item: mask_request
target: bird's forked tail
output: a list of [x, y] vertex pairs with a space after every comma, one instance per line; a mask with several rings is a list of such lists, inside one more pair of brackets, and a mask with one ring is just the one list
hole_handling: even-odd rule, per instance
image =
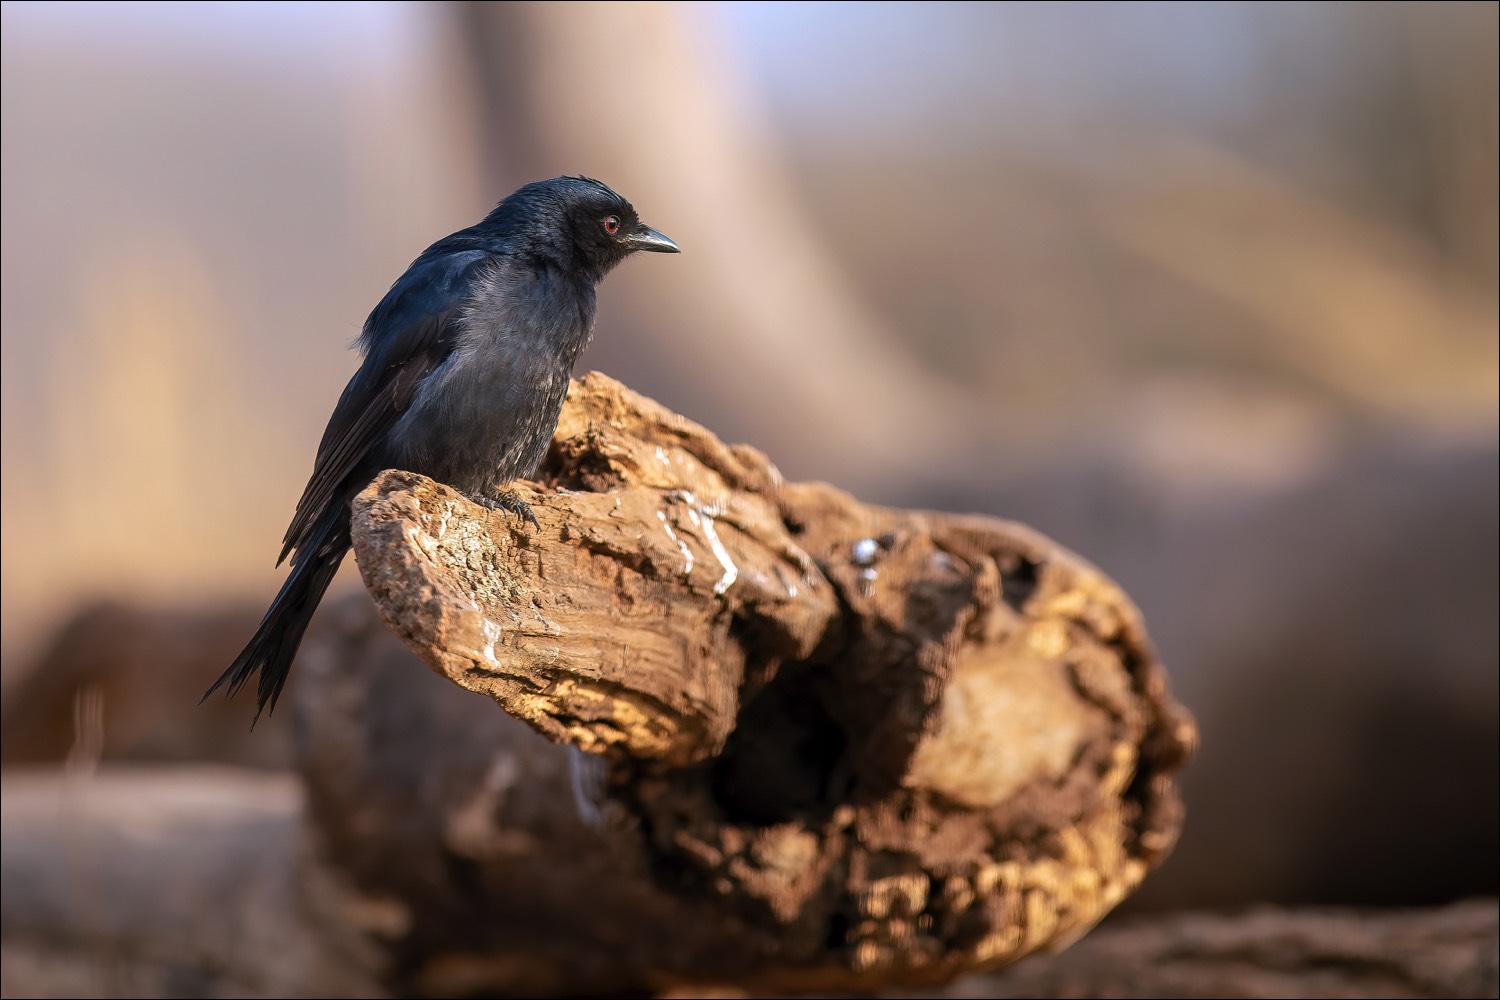
[[259, 670], [256, 721], [268, 707], [273, 711], [292, 666], [295, 655], [314, 612], [332, 581], [350, 545], [348, 507], [339, 504], [305, 547], [292, 558], [292, 570], [249, 642], [226, 670], [202, 696], [204, 701], [222, 686], [227, 685], [227, 696], [233, 697]]

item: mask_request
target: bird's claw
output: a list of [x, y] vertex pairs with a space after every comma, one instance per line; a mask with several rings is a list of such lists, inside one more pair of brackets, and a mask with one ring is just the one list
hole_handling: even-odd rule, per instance
[[529, 521], [533, 528], [539, 530], [539, 523], [530, 504], [520, 498], [516, 493], [507, 490], [475, 497], [476, 502], [490, 510], [499, 510], [514, 514], [524, 521]]

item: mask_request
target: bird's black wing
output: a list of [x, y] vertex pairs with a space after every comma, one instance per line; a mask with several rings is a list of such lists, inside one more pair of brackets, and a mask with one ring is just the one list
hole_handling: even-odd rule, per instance
[[319, 446], [313, 470], [285, 535], [278, 565], [294, 550], [300, 551], [310, 538], [322, 513], [333, 503], [347, 502], [341, 494], [349, 476], [361, 465], [409, 405], [416, 387], [452, 353], [459, 320], [469, 301], [476, 269], [488, 258], [482, 251], [470, 251], [421, 257], [393, 286], [366, 322], [360, 341], [366, 358], [341, 395]]

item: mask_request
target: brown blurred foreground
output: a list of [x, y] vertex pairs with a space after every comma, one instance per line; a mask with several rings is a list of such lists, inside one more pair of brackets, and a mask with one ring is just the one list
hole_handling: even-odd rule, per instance
[[[146, 771], [113, 769], [92, 779], [45, 772], [10, 773], [5, 782], [0, 992], [9, 997], [209, 997], [386, 996], [368, 966], [370, 954], [351, 941], [347, 950], [321, 953], [309, 943], [330, 941], [325, 911], [349, 899], [343, 885], [306, 881], [302, 793], [294, 778], [230, 769], [157, 768]], [[938, 990], [882, 995], [935, 997], [1406, 997], [1459, 998], [1496, 996], [1500, 920], [1494, 900], [1384, 914], [1345, 910], [1288, 911], [1265, 908], [1239, 916], [1188, 914], [1110, 923], [1059, 955], [1038, 956], [1000, 974], [964, 977]], [[377, 938], [405, 930], [399, 908], [372, 900], [346, 914]], [[465, 995], [464, 986], [522, 966], [499, 969], [457, 965], [446, 969], [445, 995]], [[742, 992], [705, 983], [676, 988], [672, 997], [745, 996]], [[553, 777], [559, 795], [568, 781], [560, 769]]]

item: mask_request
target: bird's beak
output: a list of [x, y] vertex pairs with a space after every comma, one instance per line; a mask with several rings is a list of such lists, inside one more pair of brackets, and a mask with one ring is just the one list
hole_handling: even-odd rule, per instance
[[658, 231], [642, 226], [639, 230], [628, 235], [623, 242], [628, 247], [634, 251], [639, 251], [673, 253], [681, 253], [680, 247], [671, 239]]

